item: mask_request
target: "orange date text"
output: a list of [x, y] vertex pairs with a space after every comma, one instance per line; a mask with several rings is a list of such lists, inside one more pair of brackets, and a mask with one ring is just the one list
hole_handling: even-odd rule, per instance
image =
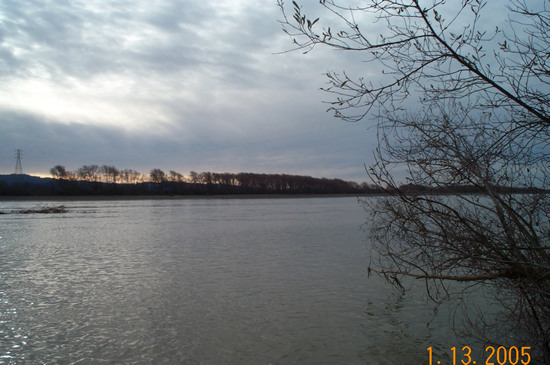
[[472, 350], [468, 345], [461, 348], [453, 347], [450, 349], [451, 361], [450, 363], [435, 358], [432, 347], [427, 347], [428, 355], [428, 365], [505, 365], [527, 365], [531, 363], [530, 347], [519, 347], [513, 346], [509, 347], [501, 346], [497, 347], [489, 346], [485, 347], [485, 355], [483, 359], [473, 359]]

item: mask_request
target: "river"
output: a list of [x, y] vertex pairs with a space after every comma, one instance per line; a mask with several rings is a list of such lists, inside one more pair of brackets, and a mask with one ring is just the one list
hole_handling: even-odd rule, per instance
[[69, 212], [60, 214], [0, 214], [0, 364], [112, 363], [153, 364], [428, 364], [427, 346], [443, 351], [458, 344], [446, 313], [440, 311], [435, 315], [421, 290], [403, 296], [377, 276], [367, 277], [369, 238], [363, 224], [370, 216], [355, 198], [321, 198], [255, 199], [197, 199], [26, 201], [0, 201], [0, 211], [7, 212], [44, 205], [65, 205]]

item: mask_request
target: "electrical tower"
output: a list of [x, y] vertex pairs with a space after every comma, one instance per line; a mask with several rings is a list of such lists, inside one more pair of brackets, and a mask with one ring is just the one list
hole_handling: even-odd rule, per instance
[[20, 149], [18, 149], [14, 152], [16, 152], [16, 157], [15, 174], [18, 175], [23, 174], [21, 159], [22, 159], [22, 150]]

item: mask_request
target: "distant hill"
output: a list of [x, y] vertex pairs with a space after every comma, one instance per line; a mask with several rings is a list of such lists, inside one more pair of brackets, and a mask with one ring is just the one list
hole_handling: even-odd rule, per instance
[[59, 192], [56, 189], [56, 183], [54, 179], [50, 178], [40, 178], [40, 177], [23, 174], [12, 174], [8, 175], [0, 175], [0, 196], [14, 196], [29, 195], [33, 196], [38, 195], [55, 195]]
[[0, 175], [0, 183], [4, 183], [10, 186], [17, 184], [23, 184], [33, 186], [45, 186], [54, 184], [55, 180], [51, 178], [43, 178], [35, 176], [24, 174], [11, 174], [9, 175]]

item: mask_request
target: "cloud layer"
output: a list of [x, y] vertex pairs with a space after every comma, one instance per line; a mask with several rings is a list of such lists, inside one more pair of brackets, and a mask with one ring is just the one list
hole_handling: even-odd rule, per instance
[[153, 168], [173, 169], [186, 174], [189, 170], [274, 172], [303, 174], [361, 180], [365, 178], [363, 163], [369, 160], [374, 139], [365, 125], [342, 123], [325, 112], [321, 100], [326, 97], [317, 91], [324, 83], [323, 74], [329, 69], [345, 69], [348, 61], [341, 53], [321, 50], [312, 55], [297, 53], [275, 54], [289, 48], [290, 40], [283, 34], [277, 21], [281, 17], [275, 3], [260, 1], [68, 1], [0, 2], [0, 130], [1, 156], [0, 173], [12, 173], [14, 164], [13, 149], [24, 149], [23, 167], [26, 172], [45, 174], [55, 164], [62, 164], [71, 169], [90, 163], [114, 165], [146, 172]]

